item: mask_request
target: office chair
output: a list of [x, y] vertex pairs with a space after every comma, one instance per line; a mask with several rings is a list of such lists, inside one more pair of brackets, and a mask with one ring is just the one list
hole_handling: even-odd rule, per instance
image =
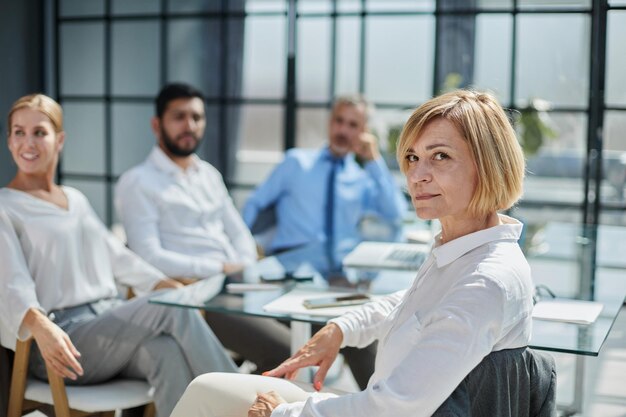
[[554, 359], [549, 355], [524, 347], [522, 348], [501, 350], [487, 355], [467, 376], [433, 415], [433, 417], [478, 417], [487, 416], [510, 417], [556, 417], [556, 369]]
[[19, 417], [28, 412], [46, 405], [53, 405], [55, 417], [84, 417], [94, 415], [99, 415], [103, 417], [113, 417], [116, 410], [145, 406], [144, 417], [153, 417], [155, 413], [152, 397], [153, 390], [145, 380], [116, 379], [100, 384], [81, 386], [65, 386], [64, 380], [48, 368], [48, 383], [40, 381], [28, 376], [28, 365], [32, 338], [26, 341], [17, 340], [14, 348], [6, 346], [15, 352], [10, 386], [7, 417]]

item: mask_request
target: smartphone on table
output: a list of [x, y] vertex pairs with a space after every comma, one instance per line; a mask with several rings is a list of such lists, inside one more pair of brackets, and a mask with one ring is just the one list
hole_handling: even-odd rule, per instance
[[370, 296], [366, 294], [357, 293], [359, 294], [350, 294], [342, 296], [326, 297], [307, 299], [303, 301], [303, 306], [308, 309], [335, 307], [357, 305], [366, 303], [370, 300]]

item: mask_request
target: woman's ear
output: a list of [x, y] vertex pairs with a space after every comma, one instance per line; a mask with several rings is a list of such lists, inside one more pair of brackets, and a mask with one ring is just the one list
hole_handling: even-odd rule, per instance
[[56, 134], [57, 138], [57, 143], [58, 151], [61, 151], [63, 148], [65, 137], [65, 132], [63, 131]]

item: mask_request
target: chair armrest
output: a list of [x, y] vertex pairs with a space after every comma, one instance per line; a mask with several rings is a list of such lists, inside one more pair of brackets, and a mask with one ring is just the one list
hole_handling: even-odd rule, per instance
[[52, 395], [55, 413], [55, 416], [70, 416], [70, 410], [66, 392], [63, 378], [55, 373], [53, 369], [51, 369], [46, 363], [46, 367], [48, 378], [48, 383], [49, 383]]
[[18, 340], [16, 344], [11, 383], [8, 411], [7, 417], [20, 417], [22, 414], [26, 385], [28, 374], [28, 364], [32, 339], [28, 339], [27, 341], [22, 341]]

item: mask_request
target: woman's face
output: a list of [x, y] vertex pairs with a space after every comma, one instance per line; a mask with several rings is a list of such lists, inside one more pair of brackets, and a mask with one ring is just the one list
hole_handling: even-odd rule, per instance
[[408, 166], [406, 174], [408, 189], [417, 214], [421, 219], [438, 219], [442, 222], [464, 220], [471, 216], [468, 210], [468, 206], [477, 186], [477, 172], [474, 160], [467, 142], [452, 123], [442, 118], [438, 118], [429, 122], [423, 129], [405, 156]]
[[56, 133], [53, 125], [46, 115], [36, 110], [28, 108], [23, 108], [14, 112], [11, 118], [11, 123], [8, 141], [8, 146], [19, 170], [28, 174], [44, 174], [55, 169], [58, 158], [58, 154], [62, 148], [64, 137], [64, 132]]

